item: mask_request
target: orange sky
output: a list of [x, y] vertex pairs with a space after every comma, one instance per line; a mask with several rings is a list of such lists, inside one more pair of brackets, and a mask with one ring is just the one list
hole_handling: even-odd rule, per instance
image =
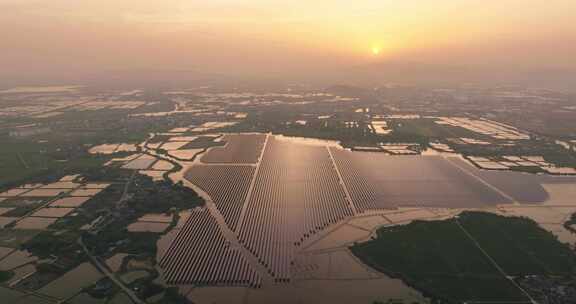
[[[576, 10], [576, 0], [355, 0], [290, 0], [72, 0], [0, 0], [0, 64], [3, 68], [1, 74], [99, 70], [149, 69], [197, 69], [216, 72], [279, 73], [309, 69], [328, 69], [337, 66], [352, 66], [382, 60], [458, 64], [527, 66], [576, 66], [573, 56], [576, 51], [576, 28], [573, 15]], [[378, 49], [378, 57], [373, 54], [373, 49]]]

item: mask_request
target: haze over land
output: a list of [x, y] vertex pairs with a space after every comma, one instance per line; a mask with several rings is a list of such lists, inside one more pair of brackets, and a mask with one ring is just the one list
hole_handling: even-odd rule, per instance
[[398, 1], [360, 0], [351, 5], [349, 1], [330, 1], [198, 0], [194, 1], [174, 0], [157, 1], [149, 0], [84, 1], [52, 0], [49, 5], [39, 0], [0, 0], [0, 62], [2, 66], [0, 86], [7, 87], [18, 84], [32, 84], [130, 81], [135, 82], [183, 82], [202, 79], [249, 77], [263, 79], [333, 82], [414, 82], [439, 83], [446, 82], [517, 83], [568, 89], [573, 87], [576, 79], [576, 62], [572, 59], [576, 49], [576, 27], [572, 25], [576, 2], [567, 0], [537, 1], [513, 0], [492, 1], [470, 0], [437, 1], [421, 0]]

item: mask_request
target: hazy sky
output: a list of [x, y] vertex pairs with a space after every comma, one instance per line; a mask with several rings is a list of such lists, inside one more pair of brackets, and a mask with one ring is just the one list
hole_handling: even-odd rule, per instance
[[91, 71], [196, 69], [204, 71], [244, 73], [277, 73], [329, 69], [341, 66], [352, 66], [385, 60], [434, 63], [519, 66], [576, 67], [576, 28], [574, 19], [576, 1], [570, 0], [267, 0], [0, 0], [0, 76], [38, 74], [87, 73]]

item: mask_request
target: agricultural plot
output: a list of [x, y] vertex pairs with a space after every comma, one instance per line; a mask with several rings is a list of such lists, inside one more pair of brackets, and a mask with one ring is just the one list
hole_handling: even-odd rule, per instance
[[219, 146], [223, 146], [227, 143], [217, 140], [219, 141], [216, 140], [219, 139], [219, 135], [202, 135], [204, 136], [199, 136], [195, 139], [191, 141], [190, 141], [183, 147], [181, 148], [186, 149], [202, 149]]
[[10, 211], [11, 210], [15, 209], [13, 208], [4, 208], [0, 207], [0, 215], [2, 215]]
[[72, 189], [76, 188], [80, 186], [80, 184], [72, 182], [56, 182], [54, 183], [48, 184], [40, 187], [40, 189]]
[[30, 216], [35, 217], [41, 217], [58, 218], [63, 217], [74, 211], [74, 208], [47, 208], [47, 207], [39, 210], [35, 212]]
[[18, 230], [0, 229], [0, 247], [19, 248], [23, 244], [34, 237], [34, 236], [40, 232], [39, 230]]
[[479, 134], [492, 137], [496, 139], [507, 140], [523, 140], [530, 139], [529, 135], [523, 133], [514, 127], [493, 121], [487, 120], [479, 120], [462, 117], [439, 117], [436, 121], [437, 124], [463, 128]]
[[303, 242], [329, 225], [339, 221], [353, 213], [339, 180], [337, 172], [326, 147], [296, 144], [291, 142], [283, 141], [270, 137], [268, 140], [242, 224], [238, 231], [240, 240], [245, 247], [256, 256], [262, 265], [266, 267], [277, 282], [286, 282], [290, 280], [290, 266], [296, 251]]
[[165, 171], [144, 170], [143, 170], [138, 170], [139, 174], [144, 175], [151, 177], [153, 181], [159, 181], [163, 180], [163, 176], [165, 172]]
[[93, 154], [111, 154], [115, 153], [116, 149], [118, 148], [119, 144], [102, 144], [100, 145], [95, 146], [91, 148], [90, 148], [89, 152]]
[[107, 155], [122, 152], [137, 152], [137, 147], [133, 144], [122, 143], [118, 144], [103, 144], [92, 147], [89, 151], [90, 153], [95, 154], [103, 154]]
[[197, 139], [199, 137], [195, 136], [176, 136], [169, 138], [170, 143], [171, 142], [191, 142]]
[[29, 191], [22, 194], [18, 197], [52, 197], [56, 196], [70, 192], [71, 189], [36, 189]]
[[0, 197], [6, 198], [15, 197], [29, 191], [28, 189], [14, 188], [15, 189], [10, 189], [0, 193]]
[[165, 143], [159, 147], [164, 150], [169, 151], [177, 150], [187, 145], [188, 142], [187, 142], [176, 141], [172, 142]]
[[15, 197], [11, 198], [8, 198], [0, 202], [0, 206], [3, 207], [10, 207], [15, 208], [36, 205], [38, 205], [44, 202], [49, 199], [51, 198], [47, 197], [36, 197], [32, 198], [24, 197]]
[[161, 233], [166, 230], [169, 226], [169, 223], [146, 222], [144, 222], [138, 221], [138, 222], [133, 223], [128, 226], [127, 229], [130, 232], [146, 232]]
[[235, 230], [251, 184], [255, 169], [253, 166], [227, 166], [205, 165], [195, 165], [191, 170], [186, 173], [186, 178], [206, 192], [212, 199], [225, 220], [230, 229]]
[[79, 188], [70, 193], [70, 196], [77, 197], [91, 197], [97, 194], [103, 190], [104, 189], [93, 189]]
[[375, 153], [355, 153], [337, 149], [331, 149], [354, 204], [361, 211], [373, 209], [389, 209], [401, 206], [454, 207], [476, 207], [510, 202], [509, 200], [478, 180], [451, 164], [442, 157], [429, 157], [415, 156], [391, 157]]
[[173, 164], [167, 161], [163, 160], [158, 160], [151, 169], [154, 170], [166, 171], [171, 170], [174, 166]]
[[[0, 218], [0, 228], [15, 222], [14, 229], [33, 229], [40, 230], [45, 229], [52, 224], [59, 218], [65, 217], [73, 213], [76, 208], [81, 206], [89, 200], [95, 195], [103, 190], [111, 184], [99, 183], [79, 184], [68, 181], [61, 181], [55, 183], [47, 184], [23, 185], [27, 188], [12, 188], [14, 189], [27, 191], [13, 197], [3, 198], [0, 202], [0, 210], [2, 214]], [[55, 187], [68, 187], [68, 189], [58, 189]]]
[[10, 224], [16, 220], [17, 218], [12, 217], [0, 216], [0, 228], [6, 227], [5, 226]]
[[258, 287], [261, 283], [261, 279], [239, 252], [230, 246], [226, 239], [221, 233], [215, 219], [204, 209], [192, 211], [188, 220], [161, 259], [160, 265], [164, 270], [164, 278], [168, 284], [245, 286]]
[[153, 157], [149, 155], [143, 155], [131, 161], [124, 165], [122, 168], [126, 169], [139, 170], [143, 170], [147, 169], [153, 165], [156, 161], [156, 158]]
[[222, 141], [226, 142], [226, 145], [222, 147], [215, 147], [210, 149], [201, 159], [202, 162], [207, 163], [241, 163], [252, 164], [257, 163], [266, 140], [266, 135], [260, 134], [243, 134], [239, 135], [227, 135], [223, 137]]
[[50, 204], [51, 207], [64, 207], [73, 208], [81, 206], [83, 204], [91, 198], [89, 197], [64, 197], [66, 198], [62, 198], [55, 201]]
[[172, 150], [167, 152], [169, 156], [181, 160], [190, 161], [194, 159], [198, 155], [204, 151], [204, 149], [187, 149], [183, 150]]
[[15, 226], [14, 228], [17, 229], [29, 229], [40, 230], [48, 228], [49, 226], [55, 222], [56, 222], [57, 218], [39, 217], [26, 217], [18, 222]]
[[84, 185], [81, 187], [88, 189], [104, 189], [111, 185], [107, 183], [88, 183]]

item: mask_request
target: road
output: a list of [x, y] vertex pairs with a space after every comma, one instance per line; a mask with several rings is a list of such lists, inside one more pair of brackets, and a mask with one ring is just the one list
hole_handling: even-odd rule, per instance
[[[94, 266], [111, 280], [131, 299], [133, 303], [141, 304], [145, 304], [145, 302], [139, 299], [133, 291], [124, 285], [124, 283], [117, 278], [114, 273], [110, 271], [108, 267], [105, 263], [101, 263], [99, 259], [91, 254], [90, 250], [86, 247], [83, 241], [82, 237], [80, 237], [77, 242], [82, 248], [85, 253], [89, 258]], [[116, 204], [117, 209], [127, 199], [129, 187], [133, 180], [137, 172], [135, 170], [126, 183], [122, 194]]]
[[79, 238], [78, 243], [82, 248], [85, 253], [90, 259], [93, 265], [101, 272], [105, 275], [117, 285], [134, 303], [141, 304], [145, 304], [145, 302], [141, 300], [136, 296], [132, 290], [125, 286], [123, 282], [118, 279], [108, 268], [107, 266], [102, 263], [94, 256], [91, 253], [85, 245], [81, 238]]

